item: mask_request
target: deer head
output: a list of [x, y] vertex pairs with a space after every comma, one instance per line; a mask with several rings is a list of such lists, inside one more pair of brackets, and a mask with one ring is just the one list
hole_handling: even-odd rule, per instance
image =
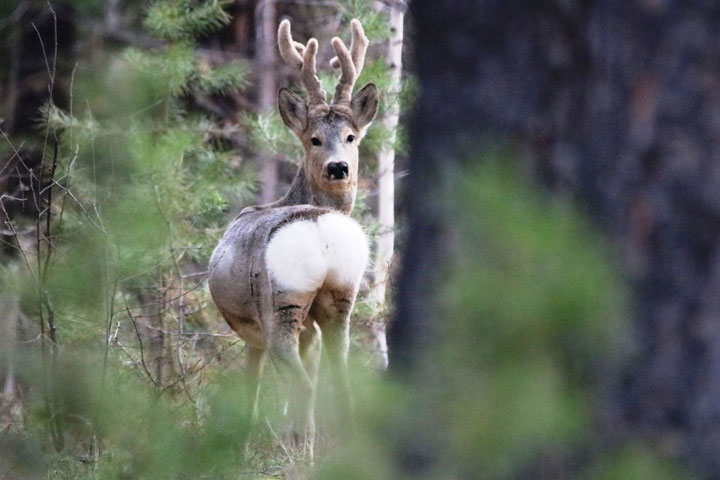
[[307, 102], [287, 88], [280, 89], [278, 97], [279, 110], [284, 123], [300, 140], [305, 151], [304, 168], [310, 188], [315, 198], [331, 198], [328, 205], [337, 204], [331, 197], [349, 198], [351, 209], [357, 188], [358, 170], [358, 146], [377, 111], [378, 105], [378, 89], [371, 83], [365, 86], [353, 98], [352, 90], [362, 70], [368, 44], [368, 40], [359, 21], [353, 19], [351, 23], [352, 37], [350, 51], [339, 37], [334, 37], [331, 42], [336, 55], [331, 61], [332, 67], [340, 69], [341, 75], [331, 104], [326, 103], [326, 95], [317, 76], [316, 61], [318, 42], [313, 37], [304, 45], [292, 39], [289, 20], [282, 20], [278, 30], [278, 42], [280, 53], [285, 62], [300, 73], [301, 82], [307, 93]]

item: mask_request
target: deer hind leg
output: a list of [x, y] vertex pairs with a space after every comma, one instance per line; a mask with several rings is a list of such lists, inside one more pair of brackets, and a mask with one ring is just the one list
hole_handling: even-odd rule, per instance
[[250, 455], [250, 442], [247, 441], [258, 419], [259, 386], [259, 382], [263, 368], [265, 356], [265, 350], [254, 347], [246, 343], [245, 396], [246, 403], [245, 420], [247, 423], [248, 429], [245, 435], [245, 449], [244, 454], [247, 460]]
[[[321, 333], [319, 328], [312, 317], [308, 316], [305, 322], [305, 328], [300, 332], [299, 341], [300, 355], [305, 369], [313, 386], [313, 396], [310, 400], [307, 428], [308, 438], [314, 439], [316, 434], [315, 413], [315, 395], [317, 388], [317, 382], [321, 352]], [[310, 458], [312, 458], [314, 453], [314, 445], [311, 441], [308, 445]]]
[[293, 440], [299, 448], [303, 457], [312, 459], [314, 443], [313, 405], [315, 386], [303, 362], [300, 352], [300, 336], [304, 328], [303, 324], [312, 299], [311, 295], [299, 295], [278, 295], [275, 302], [275, 311], [274, 318], [269, 328], [269, 352], [271, 360], [289, 388], [289, 399], [290, 413], [295, 433]]
[[322, 332], [323, 344], [326, 349], [332, 376], [338, 398], [340, 413], [343, 418], [352, 429], [352, 402], [348, 374], [348, 367], [347, 363], [349, 347], [349, 334], [350, 314], [355, 300], [356, 292], [354, 288], [328, 289], [318, 293], [310, 313], [316, 318]]
[[247, 416], [249, 420], [248, 424], [255, 424], [257, 420], [258, 416], [259, 386], [260, 377], [263, 369], [265, 354], [264, 350], [248, 345], [246, 347], [246, 382], [248, 406]]

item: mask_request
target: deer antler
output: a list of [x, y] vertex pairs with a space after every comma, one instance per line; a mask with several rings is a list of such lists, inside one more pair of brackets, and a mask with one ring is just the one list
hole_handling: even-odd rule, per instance
[[337, 37], [332, 38], [332, 44], [337, 56], [332, 59], [330, 63], [332, 67], [341, 69], [341, 76], [336, 88], [333, 100], [333, 104], [350, 104], [353, 88], [363, 68], [366, 53], [369, 42], [365, 34], [361, 24], [356, 18], [351, 21], [351, 29], [352, 35], [350, 52], [341, 39]]
[[297, 42], [292, 39], [290, 23], [288, 20], [284, 20], [279, 24], [278, 35], [278, 45], [281, 56], [288, 65], [300, 72], [301, 80], [308, 94], [308, 104], [311, 106], [319, 104], [325, 104], [326, 98], [326, 93], [322, 88], [319, 78], [317, 77], [316, 58], [318, 43], [316, 39], [312, 38], [308, 41], [307, 45]]
[[[278, 35], [278, 44], [281, 56], [288, 65], [300, 72], [303, 85], [308, 93], [309, 105], [325, 104], [326, 95], [317, 76], [316, 59], [318, 44], [316, 39], [311, 38], [306, 45], [292, 39], [290, 21], [284, 20], [279, 24]], [[349, 105], [351, 101], [352, 91], [357, 80], [363, 68], [367, 49], [369, 42], [358, 19], [352, 19], [351, 24], [352, 37], [350, 50], [348, 50], [343, 41], [337, 37], [332, 38], [332, 43], [336, 56], [330, 62], [332, 67], [341, 70], [341, 76], [337, 85], [333, 101], [334, 105]]]

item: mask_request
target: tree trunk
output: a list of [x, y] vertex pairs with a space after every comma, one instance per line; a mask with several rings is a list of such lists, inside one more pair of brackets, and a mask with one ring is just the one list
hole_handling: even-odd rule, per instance
[[[410, 13], [414, 22], [416, 76], [422, 89], [410, 125], [410, 152], [409, 172], [403, 204], [407, 222], [406, 236], [393, 320], [388, 333], [391, 375], [412, 389], [434, 381], [428, 374], [426, 355], [431, 351], [439, 329], [439, 319], [443, 318], [437, 293], [446, 276], [445, 262], [450, 242], [449, 234], [453, 219], [450, 214], [448, 178], [461, 163], [470, 142], [477, 141], [478, 120], [474, 86], [477, 80], [476, 68], [480, 60], [474, 50], [477, 43], [483, 3], [456, 0], [447, 2], [410, 2]], [[444, 448], [441, 437], [435, 434], [443, 429], [431, 411], [426, 399], [417, 398], [409, 408], [414, 414], [416, 425], [411, 426], [398, 443], [396, 455], [408, 477], [424, 477], [433, 471]]]
[[[373, 279], [373, 283], [370, 294], [377, 307], [377, 314], [384, 307], [386, 300], [386, 292], [389, 279], [389, 270], [394, 251], [395, 225], [395, 192], [394, 171], [395, 151], [394, 146], [390, 145], [378, 154], [378, 232]], [[398, 97], [401, 90], [403, 31], [405, 5], [394, 1], [390, 6], [390, 23], [391, 35], [388, 41], [386, 56], [386, 61], [390, 69], [390, 81], [389, 90], [391, 94]], [[381, 121], [383, 128], [391, 132], [390, 140], [394, 145], [400, 112], [399, 97], [388, 108], [384, 117]], [[385, 332], [385, 328], [373, 329], [374, 334], [377, 338], [375, 342], [383, 351], [379, 352], [380, 356], [383, 360], [383, 367], [387, 366], [387, 360]]]
[[106, 30], [111, 32], [115, 31], [119, 28], [121, 19], [119, 8], [119, 0], [105, 0], [104, 22], [104, 26]]
[[[256, 9], [256, 63], [258, 70], [258, 111], [264, 114], [275, 107], [277, 87], [274, 68], [275, 62], [276, 11], [274, 0], [259, 0]], [[278, 159], [274, 157], [263, 158], [260, 176], [261, 184], [260, 200], [261, 205], [275, 200], [278, 180]]]
[[720, 5], [711, 2], [523, 1], [492, 2], [412, 2], [417, 29], [416, 53], [419, 80], [423, 91], [411, 131], [411, 161], [407, 203], [409, 231], [395, 321], [390, 335], [391, 359], [401, 367], [413, 367], [432, 331], [436, 312], [431, 287], [441, 279], [444, 220], [440, 206], [443, 172], [459, 162], [455, 140], [461, 138], [471, 147], [474, 138], [504, 134], [519, 141], [527, 154], [524, 161], [544, 184], [557, 191], [570, 193], [614, 239], [624, 253], [619, 258], [634, 291], [635, 357], [626, 363], [624, 377], [616, 379], [612, 432], [643, 433], [668, 454], [681, 457], [703, 477], [720, 477], [720, 302], [717, 295], [720, 283], [720, 112]]
[[396, 301], [396, 314], [389, 331], [390, 363], [394, 372], [413, 372], [419, 365], [423, 352], [434, 337], [435, 321], [440, 315], [437, 303], [436, 288], [442, 282], [444, 253], [448, 243], [447, 234], [452, 221], [446, 199], [446, 180], [449, 174], [463, 159], [463, 142], [466, 137], [477, 138], [473, 131], [480, 125], [477, 113], [476, 69], [481, 59], [475, 55], [474, 49], [478, 41], [478, 28], [483, 17], [482, 2], [464, 2], [457, 0], [441, 4], [424, 2], [410, 2], [410, 9], [415, 25], [415, 57], [417, 78], [422, 88], [410, 126], [410, 163], [404, 207], [408, 222], [405, 248]]

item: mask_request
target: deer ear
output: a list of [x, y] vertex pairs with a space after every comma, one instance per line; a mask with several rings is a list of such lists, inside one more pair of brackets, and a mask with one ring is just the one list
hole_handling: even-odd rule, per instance
[[377, 88], [374, 83], [369, 83], [360, 90], [351, 100], [351, 107], [356, 125], [362, 133], [368, 127], [376, 115], [378, 108], [379, 94]]
[[284, 123], [289, 128], [298, 136], [305, 130], [307, 123], [307, 119], [308, 109], [303, 99], [298, 95], [286, 88], [281, 88], [278, 93], [278, 108]]

